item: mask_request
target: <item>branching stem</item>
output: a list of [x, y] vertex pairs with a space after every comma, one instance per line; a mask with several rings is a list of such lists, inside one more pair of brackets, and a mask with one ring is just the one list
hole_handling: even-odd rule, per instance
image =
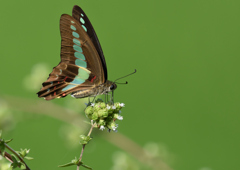
[[[30, 170], [30, 169], [27, 165], [23, 159], [18, 153], [5, 143], [4, 142], [5, 147], [15, 155], [26, 167], [26, 170]], [[3, 156], [8, 160], [13, 163], [12, 157], [9, 153], [5, 152], [5, 154]], [[0, 141], [2, 141], [1, 138]], [[1, 154], [1, 150], [0, 152]]]
[[[86, 145], [87, 144], [83, 144], [82, 150], [79, 158], [79, 162], [81, 162], [84, 150], [84, 149]], [[89, 131], [88, 136], [90, 137], [91, 134], [93, 129], [96, 124], [95, 122], [94, 125], [92, 121], [91, 123], [92, 125]], [[78, 165], [77, 168], [77, 170], [81, 169], [80, 168], [80, 165]]]

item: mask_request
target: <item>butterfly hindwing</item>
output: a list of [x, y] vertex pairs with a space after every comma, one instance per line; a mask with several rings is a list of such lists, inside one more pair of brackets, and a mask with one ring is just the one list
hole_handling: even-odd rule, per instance
[[47, 100], [50, 100], [56, 98], [64, 97], [70, 93], [74, 92], [79, 90], [90, 89], [105, 82], [106, 79], [101, 58], [100, 58], [95, 46], [83, 27], [81, 25], [79, 21], [72, 17], [66, 14], [62, 14], [60, 21], [60, 28], [62, 40], [61, 47], [61, 62], [55, 67], [54, 67], [52, 72], [49, 76], [48, 80], [43, 83], [43, 87], [38, 93], [38, 97], [43, 97]]

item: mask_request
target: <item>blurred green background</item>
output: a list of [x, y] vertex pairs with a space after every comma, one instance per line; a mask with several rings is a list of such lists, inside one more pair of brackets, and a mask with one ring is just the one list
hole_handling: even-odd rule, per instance
[[[36, 159], [27, 163], [33, 169], [56, 170], [58, 165], [68, 162], [80, 153], [81, 147], [78, 143], [78, 135], [73, 136], [73, 140], [66, 139], [74, 132], [79, 133], [79, 129], [71, 129], [67, 123], [48, 116], [29, 112], [19, 111], [6, 101], [5, 95], [28, 99], [34, 103], [40, 102], [52, 102], [57, 105], [71, 109], [83, 115], [84, 104], [85, 100], [77, 100], [70, 97], [48, 101], [38, 98], [36, 92], [40, 89], [42, 81], [46, 80], [52, 68], [60, 62], [60, 49], [61, 41], [59, 27], [59, 20], [62, 13], [70, 14], [74, 5], [82, 7], [92, 22], [101, 44], [106, 58], [110, 80], [114, 80], [137, 69], [137, 74], [127, 78], [129, 85], [119, 85], [115, 93], [115, 100], [127, 104], [122, 113], [124, 120], [119, 123], [118, 133], [126, 136], [148, 151], [153, 159], [159, 157], [174, 170], [235, 170], [239, 168], [240, 138], [239, 134], [240, 124], [240, 96], [239, 90], [240, 84], [239, 50], [240, 40], [240, 1], [234, 0], [196, 0], [151, 0], [147, 1], [127, 0], [118, 1], [108, 0], [71, 0], [67, 1], [47, 0], [35, 1], [25, 0], [23, 1], [2, 1], [0, 8], [0, 34], [1, 40], [0, 61], [1, 65], [0, 112], [0, 126], [4, 131], [4, 138], [15, 138], [10, 145], [16, 150], [27, 147], [31, 149], [31, 156]], [[99, 133], [93, 133], [94, 139], [85, 150], [83, 157], [83, 162], [98, 170], [126, 170], [151, 169], [151, 167], [140, 163], [134, 158], [116, 146], [111, 144]], [[27, 108], [32, 106], [27, 102], [21, 106]], [[112, 135], [105, 132], [101, 132], [107, 135]], [[77, 169], [73, 167], [65, 169]]]

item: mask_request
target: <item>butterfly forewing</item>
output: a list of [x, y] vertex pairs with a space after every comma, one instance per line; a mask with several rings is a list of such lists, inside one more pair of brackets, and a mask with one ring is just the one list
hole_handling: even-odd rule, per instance
[[38, 97], [43, 97], [47, 100], [50, 100], [56, 98], [64, 97], [70, 93], [81, 90], [88, 89], [88, 90], [105, 82], [106, 80], [102, 62], [98, 52], [95, 47], [85, 30], [82, 26], [79, 21], [72, 17], [66, 14], [62, 14], [60, 21], [60, 28], [62, 40], [61, 47], [61, 62], [55, 67], [54, 67], [52, 72], [49, 76], [48, 80], [43, 83], [43, 87], [38, 93]]
[[107, 68], [104, 55], [99, 41], [95, 31], [90, 21], [87, 16], [84, 12], [79, 6], [75, 5], [73, 8], [72, 14], [73, 18], [74, 18], [78, 21], [79, 21], [81, 25], [87, 33], [94, 45], [99, 55], [102, 62], [103, 67], [104, 71], [105, 79], [107, 79]]

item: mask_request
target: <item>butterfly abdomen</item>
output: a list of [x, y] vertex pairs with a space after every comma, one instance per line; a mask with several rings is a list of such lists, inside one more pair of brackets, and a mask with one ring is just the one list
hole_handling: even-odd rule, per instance
[[72, 97], [77, 98], [91, 97], [96, 96], [101, 94], [105, 94], [106, 92], [105, 87], [104, 89], [104, 84], [100, 85], [90, 89], [85, 89], [74, 92], [71, 94]]
[[96, 86], [90, 89], [85, 89], [81, 90], [71, 93], [71, 96], [75, 98], [93, 97], [94, 96], [105, 94], [113, 90], [113, 89], [110, 88], [114, 83], [110, 81], [106, 81], [106, 82], [98, 86]]

